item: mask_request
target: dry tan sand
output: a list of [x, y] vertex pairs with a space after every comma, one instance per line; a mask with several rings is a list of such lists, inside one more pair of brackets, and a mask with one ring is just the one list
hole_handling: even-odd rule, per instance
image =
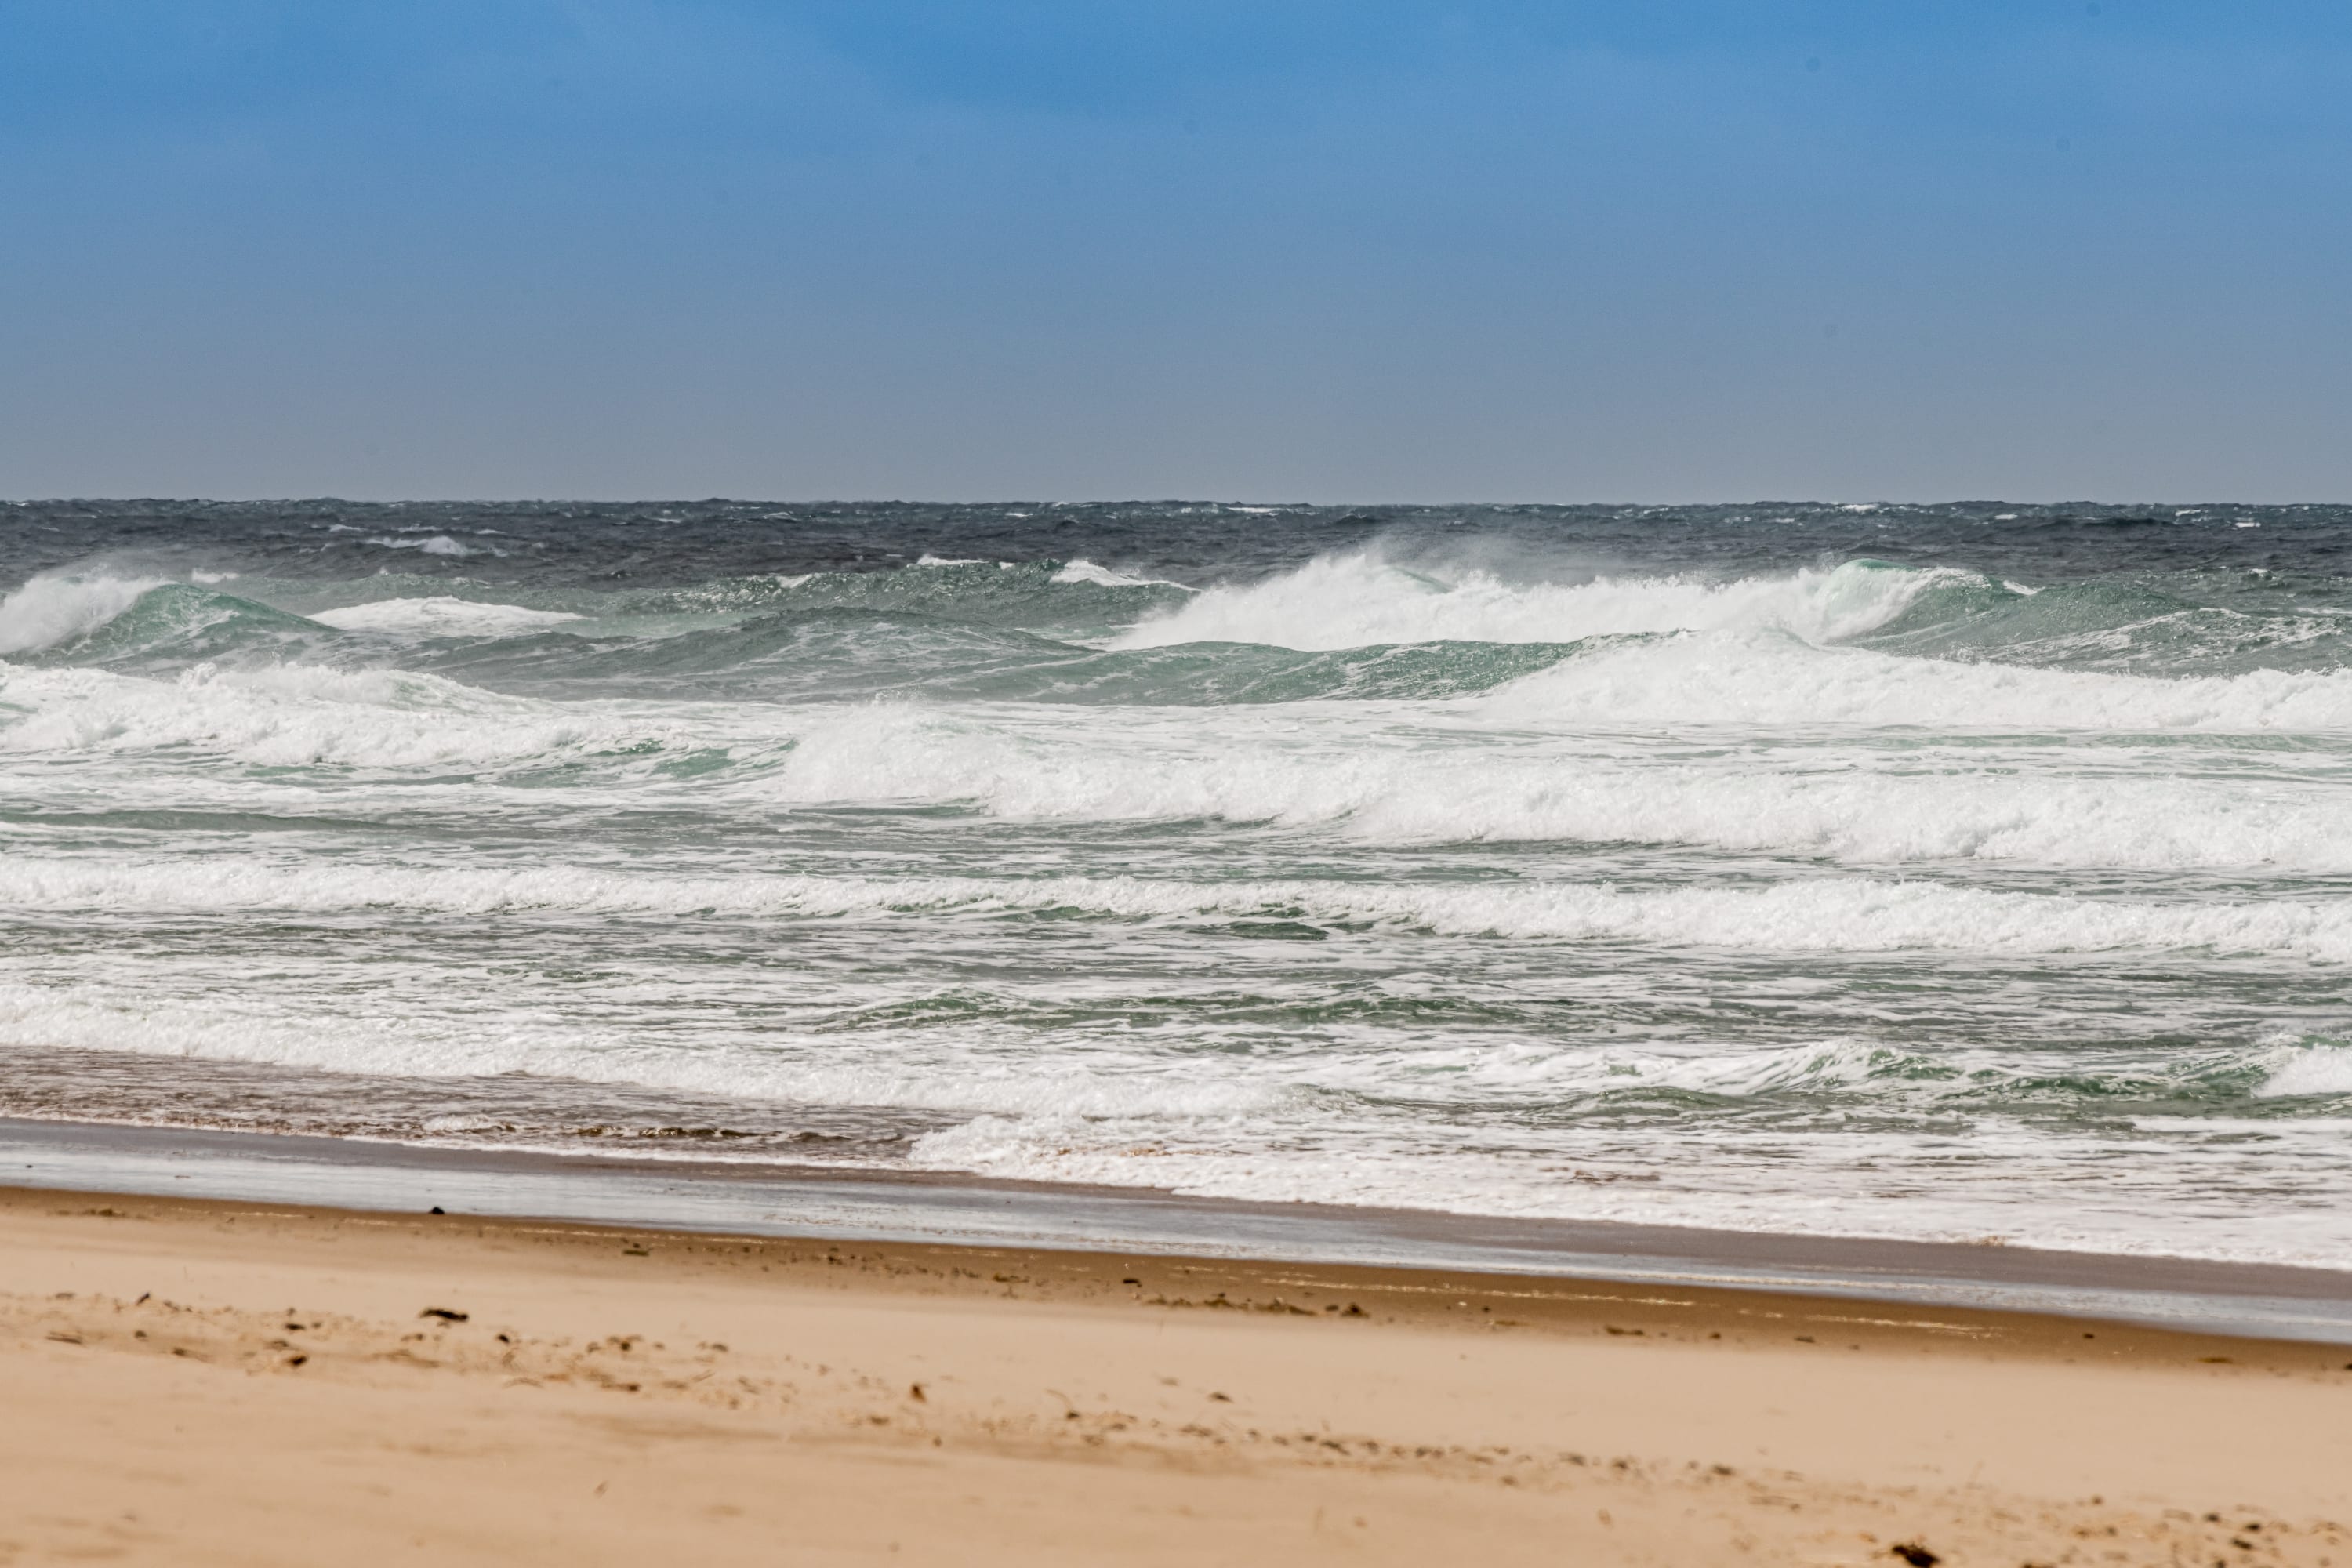
[[2073, 1320], [1576, 1281], [919, 1246], [851, 1246], [0, 1189], [0, 1563], [670, 1564], [782, 1563], [2351, 1563], [2352, 1350], [2176, 1334]]

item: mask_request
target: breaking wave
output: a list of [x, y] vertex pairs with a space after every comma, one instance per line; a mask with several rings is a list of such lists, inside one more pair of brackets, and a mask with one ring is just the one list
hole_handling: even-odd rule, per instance
[[2352, 905], [2339, 900], [2178, 903], [2028, 894], [1862, 878], [1818, 878], [1754, 889], [1636, 889], [1586, 882], [1359, 887], [1316, 883], [1192, 883], [1128, 877], [1030, 879], [658, 878], [580, 868], [453, 868], [422, 872], [375, 864], [289, 869], [246, 861], [188, 861], [160, 871], [123, 866], [95, 868], [17, 856], [0, 868], [5, 901], [25, 908], [357, 910], [382, 909], [471, 915], [528, 910], [596, 915], [833, 918], [939, 911], [970, 915], [1082, 914], [1114, 921], [1212, 918], [1316, 922], [1336, 928], [1375, 925], [1446, 935], [1569, 942], [1630, 942], [1776, 952], [1877, 952], [1964, 951], [2022, 954], [2127, 951], [2284, 954], [2328, 963], [2352, 963]]
[[162, 579], [117, 577], [112, 575], [56, 573], [35, 576], [0, 600], [0, 656], [40, 651], [88, 636], [132, 607], [144, 595], [164, 584]]
[[1720, 580], [1695, 576], [1605, 577], [1563, 584], [1512, 582], [1485, 571], [1409, 566], [1369, 551], [1318, 558], [1295, 571], [1259, 583], [1207, 590], [1118, 637], [1119, 647], [1148, 647], [1191, 642], [1251, 642], [1307, 650], [1435, 641], [1566, 643], [1633, 634], [1775, 627], [1817, 642], [1843, 640], [1884, 626], [1947, 574], [1859, 560], [1825, 571]]

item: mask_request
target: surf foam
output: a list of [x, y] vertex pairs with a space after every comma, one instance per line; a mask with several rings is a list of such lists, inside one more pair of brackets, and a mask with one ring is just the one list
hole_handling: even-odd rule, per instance
[[1262, 583], [1207, 588], [1165, 616], [1141, 622], [1114, 640], [1112, 647], [1141, 649], [1196, 642], [1249, 642], [1312, 651], [1436, 640], [1570, 643], [1595, 637], [1778, 626], [1816, 642], [1852, 637], [1886, 623], [1943, 574], [1864, 562], [1849, 563], [1832, 570], [1720, 580], [1688, 574], [1602, 577], [1576, 584], [1516, 583], [1475, 568], [1411, 566], [1370, 550], [1323, 557]]
[[2352, 870], [2352, 838], [2342, 833], [2336, 787], [2325, 778], [2273, 777], [2226, 752], [2190, 758], [2175, 742], [2160, 756], [2029, 746], [1743, 746], [1731, 753], [1643, 737], [1514, 732], [1497, 726], [1397, 726], [1391, 717], [1331, 705], [1307, 720], [1289, 710], [1074, 715], [1063, 723], [888, 706], [857, 709], [810, 721], [781, 769], [748, 787], [775, 798], [810, 805], [885, 801], [963, 805], [1011, 821], [1217, 821], [1328, 828], [1351, 841], [1389, 844], [1563, 841], [1600, 844], [1688, 844], [1881, 863], [1950, 859], [2166, 868], [2256, 867], [2319, 871]]
[[307, 618], [338, 629], [397, 632], [436, 637], [498, 637], [539, 630], [583, 619], [580, 615], [442, 596], [384, 600], [316, 612]]
[[2352, 668], [2317, 671], [2257, 670], [2237, 675], [2169, 678], [1907, 658], [1855, 648], [1822, 648], [1767, 634], [1678, 637], [1603, 648], [1530, 674], [1470, 702], [1476, 710], [1502, 721], [1546, 721], [1618, 724], [1833, 725], [1952, 731], [2252, 731], [2332, 732], [2352, 731]]
[[184, 858], [168, 868], [48, 859], [19, 854], [0, 864], [0, 900], [18, 907], [123, 910], [400, 910], [472, 916], [538, 910], [559, 914], [870, 917], [1070, 910], [1113, 920], [1218, 918], [1381, 925], [1444, 935], [1567, 942], [1622, 942], [1774, 952], [1877, 952], [1957, 951], [2013, 955], [2118, 951], [2272, 954], [2334, 963], [2352, 962], [2352, 900], [2324, 899], [2181, 902], [1997, 891], [1921, 881], [1828, 876], [1761, 886], [1631, 889], [1585, 882], [1363, 885], [1310, 881], [1205, 883], [1115, 877], [854, 879], [783, 875], [735, 878], [661, 877], [563, 867], [416, 868], [353, 861], [278, 868], [245, 858]]
[[163, 585], [168, 579], [117, 576], [100, 573], [49, 573], [37, 575], [0, 600], [0, 655], [43, 651], [95, 631], [130, 609], [146, 592]]

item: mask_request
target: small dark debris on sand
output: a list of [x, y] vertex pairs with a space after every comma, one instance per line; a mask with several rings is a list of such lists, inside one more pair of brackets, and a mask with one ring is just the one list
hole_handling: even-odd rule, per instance
[[1899, 1542], [1889, 1548], [1890, 1554], [1899, 1558], [1913, 1568], [1933, 1568], [1941, 1561], [1938, 1555], [1923, 1545], [1916, 1542]]
[[469, 1314], [464, 1311], [436, 1307], [428, 1307], [420, 1312], [419, 1317], [423, 1319], [433, 1319], [453, 1323], [464, 1322], [469, 1321]]

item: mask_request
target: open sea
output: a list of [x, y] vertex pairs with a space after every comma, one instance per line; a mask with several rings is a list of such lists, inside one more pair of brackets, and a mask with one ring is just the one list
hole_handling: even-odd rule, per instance
[[772, 505], [44, 503], [0, 506], [0, 1114], [685, 1159], [908, 1168], [1255, 1198], [2352, 1266], [2352, 508], [1807, 505], [1695, 508]]

